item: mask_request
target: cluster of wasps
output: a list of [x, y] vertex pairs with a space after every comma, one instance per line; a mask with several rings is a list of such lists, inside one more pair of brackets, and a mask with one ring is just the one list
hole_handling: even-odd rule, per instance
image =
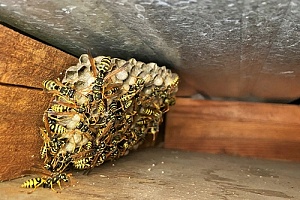
[[169, 110], [169, 106], [175, 105], [175, 93], [178, 91], [179, 76], [164, 67], [158, 67], [156, 63], [145, 63], [131, 59], [127, 61], [121, 59], [102, 56], [93, 58], [90, 53], [81, 55], [78, 64], [67, 69], [63, 80], [44, 80], [43, 85], [45, 90], [53, 95], [49, 105], [43, 116], [44, 127], [39, 130], [44, 143], [41, 149], [41, 157], [44, 161], [44, 169], [48, 171], [50, 175], [40, 178], [33, 178], [23, 183], [22, 187], [35, 189], [41, 186], [54, 190], [53, 186], [57, 184], [61, 190], [61, 182], [68, 182], [71, 176], [65, 172], [72, 168], [83, 170], [87, 174], [95, 167], [100, 165], [107, 161], [112, 161], [127, 154], [130, 150], [135, 149], [143, 142], [147, 134], [151, 134], [154, 141], [159, 129], [159, 125], [162, 121], [162, 115]]

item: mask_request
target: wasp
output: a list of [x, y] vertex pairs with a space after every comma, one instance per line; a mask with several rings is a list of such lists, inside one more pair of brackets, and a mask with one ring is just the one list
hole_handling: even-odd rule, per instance
[[120, 153], [116, 144], [114, 145], [112, 145], [108, 146], [107, 151], [106, 149], [107, 155], [106, 154], [107, 159], [108, 159], [112, 161], [118, 158], [119, 158], [120, 154]]
[[169, 111], [169, 106], [171, 106], [175, 105], [176, 101], [175, 97], [168, 97], [164, 99], [164, 105], [161, 110], [162, 110], [163, 113], [165, 113]]
[[41, 154], [41, 158], [43, 159], [45, 158], [44, 162], [45, 164], [48, 160], [48, 153], [50, 153], [50, 155], [56, 155], [58, 151], [61, 147], [61, 146], [65, 144], [65, 141], [61, 140], [58, 139], [56, 134], [54, 137], [50, 138], [48, 134], [45, 129], [41, 128], [40, 127], [40, 132], [44, 142], [44, 144], [41, 148], [40, 152]]
[[97, 136], [95, 140], [96, 141], [96, 145], [99, 145], [100, 139], [101, 139], [107, 136], [107, 135], [111, 129], [113, 125], [113, 120], [111, 120], [111, 122], [110, 120], [104, 128], [100, 128], [97, 134]]
[[59, 91], [60, 87], [58, 83], [58, 81], [48, 80], [44, 80], [42, 84], [43, 84], [44, 89], [48, 90], [49, 91]]
[[147, 118], [142, 118], [136, 121], [137, 126], [138, 125], [145, 125], [149, 123], [149, 119]]
[[[51, 171], [55, 171], [54, 170], [52, 167], [51, 163], [45, 163], [43, 167], [47, 170]], [[50, 160], [50, 162], [51, 162], [51, 161]]]
[[162, 113], [160, 112], [162, 111], [151, 108], [147, 108], [141, 107], [140, 110], [140, 114], [150, 116], [160, 117]]
[[[93, 72], [95, 77], [96, 77], [95, 81], [92, 83], [92, 87], [93, 97], [87, 97], [91, 100], [91, 98], [96, 101], [100, 101], [102, 98], [102, 92], [104, 82], [104, 78], [105, 74], [111, 70], [112, 68], [111, 62], [111, 58], [110, 57], [106, 57], [102, 58], [102, 59], [98, 66], [96, 66], [94, 58], [92, 57], [90, 53], [89, 54], [89, 60], [92, 67]], [[97, 75], [97, 71], [99, 72]]]
[[94, 99], [92, 100], [99, 101], [102, 99], [102, 92], [103, 78], [99, 76], [97, 76], [97, 77], [94, 83], [93, 82], [92, 91], [94, 95], [92, 98]]
[[46, 158], [47, 161], [47, 159], [48, 148], [50, 148], [50, 140], [51, 140], [46, 129], [42, 128], [40, 128], [40, 134], [44, 142], [44, 144], [41, 148], [40, 152], [41, 156], [42, 159]]
[[[69, 130], [75, 129], [77, 125], [80, 121], [85, 121], [87, 120], [87, 116], [76, 112], [68, 113], [69, 112], [66, 112], [62, 113], [55, 113], [54, 117], [55, 116], [58, 117], [60, 117], [55, 120], [55, 117], [53, 122], [49, 123], [51, 129], [51, 125], [52, 125], [54, 130], [55, 126], [53, 125], [58, 124], [57, 129], [58, 129], [62, 130], [64, 133]], [[59, 130], [55, 131], [57, 132], [51, 131], [55, 133], [60, 133]], [[50, 113], [53, 114], [53, 112]], [[52, 117], [54, 115], [50, 116]], [[62, 128], [63, 127], [65, 128]]]
[[85, 146], [85, 147], [87, 150], [91, 149], [93, 144], [92, 143], [91, 141], [88, 141]]
[[91, 132], [89, 129], [88, 124], [87, 126], [84, 122], [80, 121], [79, 121], [76, 126], [76, 128], [82, 132]]
[[170, 94], [177, 91], [178, 88], [177, 87], [179, 83], [179, 76], [177, 75], [174, 76], [176, 77], [172, 77], [172, 79], [168, 77], [165, 81], [166, 85], [167, 85], [167, 89], [164, 91], [167, 92], [169, 94]]
[[62, 102], [58, 102], [58, 103], [51, 106], [48, 112], [50, 111], [51, 114], [51, 110], [54, 114], [57, 113], [65, 113], [63, 112], [70, 113], [71, 115], [72, 111], [74, 111], [80, 113], [82, 113], [89, 112], [87, 107], [83, 104], [79, 106], [78, 106], [75, 104], [71, 104]]
[[106, 106], [106, 101], [103, 99], [99, 101], [97, 110], [100, 115], [105, 112], [106, 112], [106, 108], [107, 104]]
[[71, 99], [74, 99], [75, 91], [76, 90], [68, 86], [66, 86], [61, 83], [57, 80], [53, 81], [54, 80], [44, 80], [43, 83], [44, 88], [48, 91], [53, 93], [57, 95], [67, 97]]
[[[124, 94], [119, 97], [119, 101], [121, 102], [123, 109], [124, 110], [126, 110], [125, 106], [123, 106], [127, 103], [126, 102], [130, 101], [135, 95], [143, 89], [144, 84], [144, 80], [140, 78], [139, 78], [136, 83], [136, 84], [130, 86], [129, 91]], [[129, 106], [127, 105], [126, 107], [129, 107], [131, 104]]]
[[53, 184], [57, 184], [59, 186], [60, 190], [62, 190], [61, 183], [61, 181], [68, 182], [69, 182], [69, 178], [71, 175], [72, 174], [60, 173], [56, 173], [54, 176], [50, 177], [49, 176], [43, 184], [43, 187], [46, 188], [51, 188], [53, 191], [58, 192], [53, 188]]
[[122, 106], [124, 106], [123, 110], [126, 109], [127, 109], [132, 105], [133, 101], [131, 98], [130, 100], [129, 100], [123, 103], [125, 104]]
[[48, 160], [48, 154], [47, 156], [48, 152], [48, 145], [47, 147], [45, 143], [41, 148], [40, 151], [41, 159], [44, 159], [45, 157], [45, 160]]
[[94, 132], [93, 132], [90, 130], [88, 125], [81, 121], [79, 121], [76, 126], [76, 130], [77, 129], [85, 135], [83, 136], [85, 136], [90, 140], [92, 140], [95, 135]]
[[149, 127], [149, 131], [147, 133], [152, 135], [152, 141], [153, 143], [156, 139], [156, 138], [158, 131], [158, 127], [154, 127], [153, 125], [153, 127]]
[[71, 112], [75, 112], [73, 111], [80, 113], [88, 112], [89, 110], [87, 105], [85, 104], [77, 105], [76, 102], [72, 101], [67, 101], [59, 96], [58, 97], [53, 100], [53, 101], [55, 104], [51, 106], [50, 107], [48, 110], [49, 111], [60, 113], [67, 112], [67, 113]]
[[67, 132], [67, 129], [63, 126], [59, 124], [58, 124], [55, 122], [59, 119], [52, 116], [48, 116], [46, 112], [45, 111], [43, 118], [43, 120], [45, 124], [46, 131], [50, 133], [51, 132], [55, 133], [56, 134], [62, 134]]
[[117, 96], [118, 96], [118, 95], [120, 92], [120, 86], [123, 84], [119, 83], [115, 83], [117, 84], [110, 84], [109, 86], [105, 87], [104, 91], [103, 93], [105, 98], [109, 98], [111, 99]]
[[62, 172], [63, 171], [68, 167], [72, 160], [70, 153], [66, 153], [65, 155], [61, 153], [57, 154], [52, 160], [51, 163], [51, 167], [52, 171]]
[[[122, 83], [109, 83], [108, 79], [109, 79], [113, 76], [122, 71], [125, 70], [126, 66], [130, 63], [128, 62], [127, 62], [120, 67], [108, 73], [107, 74], [104, 78], [102, 82], [106, 82], [108, 83], [104, 86], [103, 87], [103, 92], [102, 92], [104, 97], [107, 98], [114, 98], [119, 95], [122, 91], [121, 92], [120, 88], [122, 85]], [[109, 72], [111, 70], [110, 68]], [[104, 72], [103, 69], [102, 71]]]
[[29, 194], [33, 192], [39, 187], [41, 186], [45, 188], [51, 188], [53, 191], [58, 192], [53, 188], [54, 184], [57, 184], [59, 186], [60, 190], [62, 190], [61, 185], [61, 181], [68, 182], [69, 182], [69, 179], [72, 174], [60, 173], [51, 173], [47, 171], [43, 170], [36, 169], [33, 171], [30, 170], [29, 173], [31, 173], [35, 171], [44, 175], [46, 175], [40, 178], [39, 177], [30, 179], [24, 182], [21, 186], [21, 187], [26, 188], [34, 188], [32, 191], [28, 192]]
[[59, 124], [55, 123], [56, 124], [51, 123], [50, 125], [50, 129], [53, 133], [62, 134], [66, 133], [67, 131], [67, 129], [63, 126]]
[[62, 105], [56, 104], [55, 104], [51, 106], [50, 109], [51, 111], [58, 112], [68, 112], [72, 111], [72, 108]]
[[145, 82], [145, 80], [141, 78], [137, 78], [137, 79], [136, 83], [132, 85], [135, 89], [136, 90], [140, 91], [143, 87]]
[[93, 158], [93, 156], [89, 156], [89, 157], [82, 158], [78, 160], [76, 160], [72, 163], [74, 163], [74, 168], [79, 169], [88, 169], [90, 167], [90, 163], [88, 162], [91, 162]]
[[156, 86], [152, 88], [151, 91], [151, 96], [155, 98], [157, 97], [164, 98], [165, 98], [166, 94], [166, 90], [165, 88], [161, 88], [161, 87]]
[[177, 87], [179, 83], [179, 77], [177, 74], [176, 76], [170, 84], [170, 87], [173, 88]]
[[127, 141], [129, 146], [127, 147], [130, 148], [135, 145], [138, 141], [138, 136], [137, 131], [138, 130], [134, 129], [130, 131], [130, 134]]
[[176, 104], [176, 101], [175, 97], [168, 97], [170, 98], [166, 98], [164, 101], [164, 103], [168, 104], [168, 105], [172, 106]]
[[[94, 96], [94, 95], [90, 93], [86, 95], [87, 98], [89, 103], [93, 103], [95, 101]], [[102, 99], [102, 98], [103, 97], [99, 98]]]
[[94, 167], [99, 166], [105, 162], [106, 158], [106, 156], [104, 152], [104, 149], [98, 148], [95, 149], [95, 154], [92, 161], [91, 162], [90, 166], [88, 168], [84, 173], [85, 174], [89, 174]]
[[100, 159], [101, 160], [104, 162], [105, 160], [102, 154], [103, 154], [104, 151], [106, 146], [106, 142], [104, 141], [102, 141], [97, 144], [99, 145], [94, 145], [93, 147], [89, 149], [76, 154], [71, 156], [73, 160], [74, 167], [77, 169], [86, 169], [88, 170], [83, 173], [87, 174], [98, 164]]
[[114, 115], [112, 114], [116, 113], [116, 111], [118, 111], [120, 109], [117, 101], [112, 101], [109, 106], [108, 111], [108, 115]]
[[123, 124], [118, 127], [117, 128], [117, 133], [124, 134], [125, 134], [130, 127], [132, 125], [129, 123], [125, 123]]
[[89, 174], [92, 169], [96, 166], [98, 166], [105, 162], [106, 157], [104, 153], [104, 151], [106, 147], [106, 142], [108, 141], [100, 141], [102, 142], [98, 142], [98, 144], [94, 146], [94, 148], [92, 152], [91, 151], [91, 156], [92, 154], [93, 158], [90, 165], [87, 170], [86, 172], [85, 170], [85, 174]]
[[97, 69], [99, 72], [100, 73], [104, 74], [110, 71], [111, 71], [112, 67], [111, 58], [112, 57], [108, 56], [103, 58], [102, 59], [98, 66], [97, 65]]
[[61, 148], [63, 146], [67, 143], [66, 142], [65, 140], [67, 139], [62, 139], [60, 138], [59, 140], [58, 135], [56, 135], [53, 137], [52, 138], [50, 142], [50, 154], [52, 155], [56, 155]]
[[74, 102], [77, 103], [77, 100], [81, 104], [85, 103], [88, 99], [81, 93], [76, 91], [73, 87], [67, 86], [57, 80], [44, 80], [43, 83], [44, 89], [49, 92], [54, 94], [54, 97], [56, 97], [56, 100], [54, 101], [60, 101], [58, 102], [65, 103], [74, 104]]
[[134, 111], [133, 113], [127, 114], [125, 116], [126, 123], [131, 124], [133, 123], [133, 119], [136, 113]]
[[43, 184], [45, 184], [47, 179], [46, 178], [42, 178], [36, 177], [38, 178], [33, 178], [26, 181], [20, 186], [23, 188], [34, 188], [34, 190], [28, 193], [31, 193], [37, 188]]
[[131, 88], [128, 92], [120, 96], [119, 100], [124, 103], [124, 102], [128, 101], [133, 98], [136, 94], [136, 92], [132, 89]]
[[[105, 153], [101, 153], [99, 157], [98, 158], [97, 162], [96, 162], [95, 166], [99, 166], [105, 162], [106, 158], [106, 157]], [[90, 170], [93, 168], [88, 169]], [[88, 172], [89, 174], [89, 171]]]
[[129, 143], [130, 142], [126, 139], [121, 140], [118, 144], [118, 149], [122, 151], [119, 152], [120, 155], [118, 156], [123, 156], [128, 153]]

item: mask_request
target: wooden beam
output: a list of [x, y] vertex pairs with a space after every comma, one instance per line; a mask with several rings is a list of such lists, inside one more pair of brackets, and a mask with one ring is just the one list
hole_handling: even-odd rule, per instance
[[6, 86], [0, 86], [0, 130], [0, 152], [1, 156], [0, 163], [0, 180], [5, 180], [20, 177], [24, 169], [29, 169], [32, 165], [41, 163], [39, 156], [39, 150], [42, 145], [42, 141], [39, 135], [38, 127], [43, 125], [42, 118], [42, 114], [48, 104], [48, 97], [41, 91], [16, 87]]
[[0, 61], [1, 66], [0, 69], [0, 83], [4, 83], [8, 84], [17, 85], [27, 86], [31, 87], [42, 88], [41, 82], [46, 79], [51, 79], [59, 77], [60, 73], [64, 71], [68, 67], [77, 63], [78, 59], [57, 49], [32, 39], [19, 33], [4, 26], [0, 25], [0, 50], [1, 54]]
[[39, 152], [42, 142], [38, 132], [38, 127], [43, 125], [42, 119], [42, 115], [50, 100], [50, 96], [42, 91], [42, 81], [46, 79], [52, 79], [58, 77], [67, 67], [77, 63], [78, 59], [61, 51], [25, 36], [5, 27], [0, 24], [0, 52], [1, 50], [0, 64], [0, 151], [1, 156], [0, 163], [0, 181], [16, 178], [21, 176], [24, 169], [28, 169], [34, 164], [41, 163], [39, 156]]
[[293, 105], [235, 102], [209, 101], [198, 100], [178, 98], [175, 106], [171, 108], [167, 115], [166, 124], [165, 147], [168, 148], [213, 153], [223, 153], [244, 156], [272, 159], [300, 161], [300, 107]]

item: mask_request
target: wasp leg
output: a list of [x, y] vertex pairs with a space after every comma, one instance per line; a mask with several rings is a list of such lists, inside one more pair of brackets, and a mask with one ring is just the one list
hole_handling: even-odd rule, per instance
[[32, 191], [26, 192], [29, 194], [33, 193], [38, 187], [45, 183], [45, 181], [42, 181], [42, 182], [35, 186], [35, 187]]

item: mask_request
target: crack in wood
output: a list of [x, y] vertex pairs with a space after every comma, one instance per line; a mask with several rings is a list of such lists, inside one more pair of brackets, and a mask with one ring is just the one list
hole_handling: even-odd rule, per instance
[[25, 85], [12, 84], [8, 83], [4, 83], [0, 82], [0, 86], [10, 87], [14, 87], [21, 88], [30, 89], [42, 91], [44, 89], [35, 87], [31, 86]]

